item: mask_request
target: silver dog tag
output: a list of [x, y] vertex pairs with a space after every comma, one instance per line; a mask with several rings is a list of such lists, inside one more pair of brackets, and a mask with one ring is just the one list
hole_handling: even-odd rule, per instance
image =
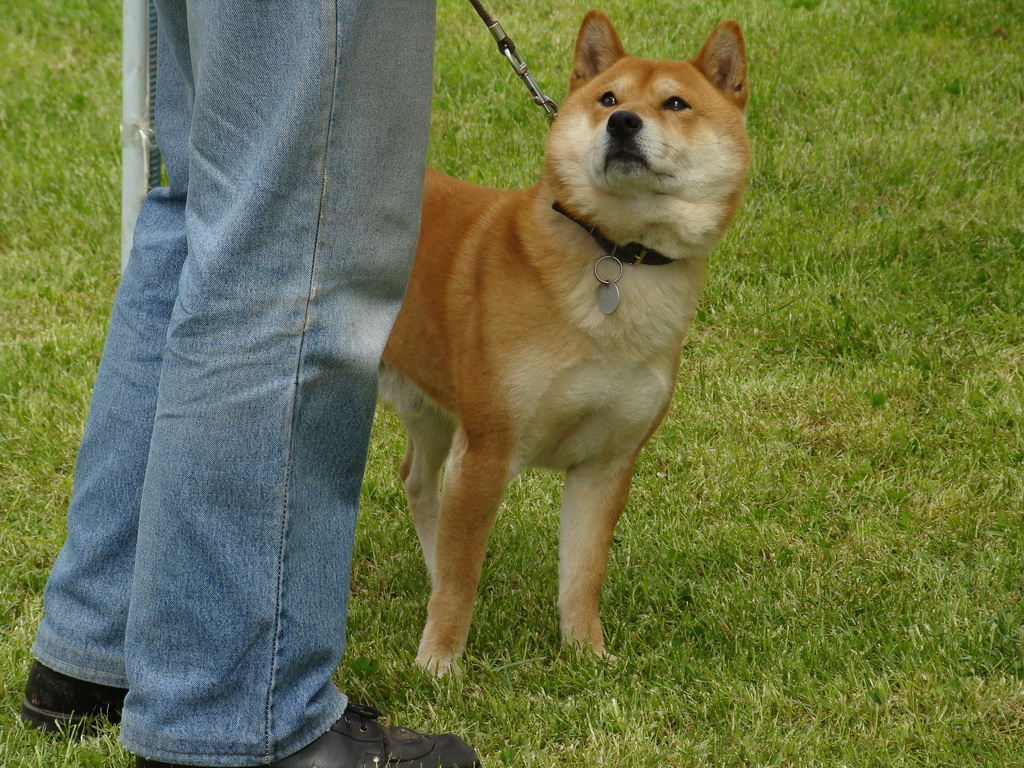
[[620, 299], [620, 292], [615, 282], [609, 281], [607, 282], [601, 282], [598, 289], [598, 308], [604, 315], [609, 315], [615, 312], [619, 305]]

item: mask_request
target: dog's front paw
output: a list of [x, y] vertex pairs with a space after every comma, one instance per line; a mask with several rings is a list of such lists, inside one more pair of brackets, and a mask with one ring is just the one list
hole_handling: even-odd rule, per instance
[[450, 675], [460, 675], [462, 671], [458, 663], [457, 657], [450, 655], [432, 655], [421, 650], [418, 654], [416, 660], [417, 665], [426, 672], [437, 677], [444, 677]]
[[433, 595], [428, 610], [428, 619], [420, 642], [416, 660], [417, 664], [426, 671], [439, 677], [459, 673], [458, 661], [465, 649], [469, 623], [469, 610], [456, 614], [453, 621], [451, 611], [445, 611], [443, 603], [438, 609]]
[[615, 658], [605, 649], [603, 630], [599, 617], [594, 613], [570, 613], [560, 606], [560, 611], [562, 615], [561, 628], [563, 644], [577, 647], [584, 650], [590, 650], [597, 656], [604, 659], [611, 660]]
[[[606, 662], [610, 664], [618, 661], [618, 657], [609, 652], [603, 644], [598, 645], [594, 645], [589, 642], [575, 638], [563, 638], [563, 648], [572, 649], [573, 654], [572, 658], [578, 658], [582, 661], [587, 654], [591, 654], [601, 661]], [[577, 657], [577, 653], [582, 655]]]

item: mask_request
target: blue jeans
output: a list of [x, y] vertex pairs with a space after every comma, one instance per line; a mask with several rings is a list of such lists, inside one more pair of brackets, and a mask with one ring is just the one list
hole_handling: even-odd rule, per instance
[[330, 682], [343, 651], [356, 512], [375, 400], [378, 361], [404, 291], [417, 235], [431, 93], [434, 11], [432, 0], [159, 0], [160, 46], [157, 129], [171, 184], [148, 195], [138, 219], [133, 250], [117, 295], [78, 460], [66, 540], [46, 586], [45, 611], [33, 652], [47, 666], [80, 679], [128, 688], [120, 739], [129, 750], [154, 760], [200, 765], [251, 765], [285, 757], [318, 737], [341, 715], [347, 700]]

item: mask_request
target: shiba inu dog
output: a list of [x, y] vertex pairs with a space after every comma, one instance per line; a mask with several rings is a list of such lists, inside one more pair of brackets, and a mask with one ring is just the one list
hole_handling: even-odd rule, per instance
[[464, 650], [488, 536], [507, 484], [527, 466], [566, 472], [560, 522], [558, 607], [563, 640], [606, 654], [598, 608], [613, 532], [626, 503], [637, 454], [665, 415], [673, 392], [683, 337], [694, 314], [705, 271], [705, 258], [729, 224], [742, 198], [749, 155], [744, 116], [748, 93], [744, 41], [734, 21], [720, 23], [692, 61], [657, 61], [628, 57], [608, 17], [591, 10], [578, 32], [568, 95], [547, 136], [545, 173], [534, 187], [519, 192], [486, 188], [428, 171], [419, 243], [407, 296], [387, 344], [381, 370], [381, 397], [393, 404], [408, 433], [407, 452], [400, 471], [433, 588], [416, 662], [439, 675], [451, 670]]

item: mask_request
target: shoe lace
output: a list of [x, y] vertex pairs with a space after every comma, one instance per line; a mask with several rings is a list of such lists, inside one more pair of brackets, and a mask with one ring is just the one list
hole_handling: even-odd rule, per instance
[[360, 732], [365, 733], [369, 730], [365, 722], [367, 720], [375, 721], [381, 717], [382, 713], [373, 707], [368, 705], [349, 703], [342, 718], [346, 724], [351, 725], [356, 718]]

